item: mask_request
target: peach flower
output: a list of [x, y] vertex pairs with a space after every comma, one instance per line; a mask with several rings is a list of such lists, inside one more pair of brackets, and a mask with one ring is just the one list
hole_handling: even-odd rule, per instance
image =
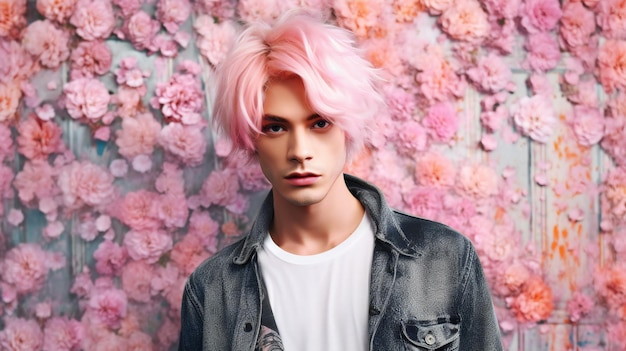
[[439, 15], [441, 14], [452, 6], [454, 2], [454, 0], [420, 0], [421, 4], [428, 9], [429, 13], [433, 15]]
[[37, 57], [42, 66], [55, 69], [64, 61], [68, 58], [70, 53], [69, 46], [69, 34], [61, 29], [56, 28], [54, 24], [48, 20], [40, 20], [31, 23], [24, 32], [22, 42], [25, 49], [32, 55]]
[[127, 117], [122, 120], [122, 128], [117, 131], [117, 135], [116, 144], [119, 148], [119, 153], [129, 159], [139, 155], [151, 155], [157, 142], [158, 136], [162, 126], [156, 121], [151, 113], [148, 112], [139, 114], [135, 117]]
[[61, 138], [62, 130], [56, 123], [49, 121], [42, 121], [31, 116], [31, 117], [20, 123], [17, 128], [18, 132], [17, 142], [18, 146], [18, 152], [27, 158], [32, 160], [36, 159], [45, 158], [54, 153], [61, 151], [63, 144]]
[[46, 18], [63, 24], [68, 20], [74, 11], [76, 6], [77, 0], [37, 0], [36, 5], [38, 11]]
[[607, 93], [611, 93], [617, 89], [626, 89], [626, 41], [622, 40], [607, 40], [600, 48], [597, 61], [599, 73], [599, 79], [604, 89]]
[[439, 20], [442, 30], [449, 35], [452, 39], [467, 42], [473, 44], [480, 44], [487, 36], [490, 30], [490, 26], [486, 14], [481, 7], [480, 3], [476, 0], [457, 0], [455, 4], [444, 11]]
[[475, 198], [482, 199], [497, 194], [498, 190], [498, 177], [493, 169], [485, 165], [476, 164], [462, 167], [459, 173], [458, 186], [463, 192]]
[[614, 39], [622, 38], [626, 37], [626, 2], [622, 0], [601, 0], [603, 1], [595, 0], [598, 2], [597, 13], [597, 23], [602, 30], [602, 34], [607, 38]]
[[454, 184], [456, 172], [454, 164], [447, 158], [434, 152], [428, 152], [418, 159], [415, 168], [415, 177], [418, 183], [422, 185], [443, 188], [447, 188]]
[[363, 38], [367, 37], [371, 29], [379, 25], [380, 20], [379, 19], [384, 7], [384, 2], [380, 0], [335, 0], [331, 3], [337, 17], [337, 21], [340, 26], [347, 28], [354, 32], [357, 37]]
[[553, 296], [550, 287], [541, 279], [535, 276], [525, 283], [523, 288], [520, 294], [510, 300], [510, 307], [519, 322], [538, 322], [547, 319], [554, 309]]
[[16, 116], [22, 93], [18, 85], [14, 82], [10, 82], [5, 84], [0, 82], [0, 123], [17, 119]]
[[595, 18], [593, 12], [587, 9], [579, 2], [568, 2], [563, 7], [563, 15], [561, 19], [559, 30], [560, 38], [562, 43], [566, 48], [570, 49], [574, 47], [583, 46], [587, 44], [591, 35], [595, 32], [596, 26]]
[[21, 29], [26, 23], [26, 18], [27, 0], [0, 0], [0, 38], [2, 37], [17, 38]]
[[130, 192], [126, 194], [121, 205], [119, 216], [120, 220], [134, 230], [152, 230], [157, 229], [160, 225], [157, 212], [157, 204], [158, 194], [145, 190], [137, 190], [139, 191]]

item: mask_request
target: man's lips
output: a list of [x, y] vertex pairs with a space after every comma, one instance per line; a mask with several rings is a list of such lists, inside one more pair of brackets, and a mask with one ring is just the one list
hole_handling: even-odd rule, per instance
[[288, 174], [285, 178], [289, 184], [297, 186], [301, 186], [310, 185], [316, 182], [320, 177], [320, 175], [314, 173], [306, 172], [295, 172]]

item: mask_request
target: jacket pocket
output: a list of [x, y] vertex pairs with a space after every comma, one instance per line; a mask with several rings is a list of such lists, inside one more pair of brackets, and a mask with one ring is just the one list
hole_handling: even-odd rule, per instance
[[402, 321], [402, 330], [403, 336], [409, 347], [406, 348], [409, 350], [427, 350], [450, 351], [458, 350], [459, 346], [459, 331], [460, 323], [454, 319], [447, 318], [428, 321], [412, 320]]

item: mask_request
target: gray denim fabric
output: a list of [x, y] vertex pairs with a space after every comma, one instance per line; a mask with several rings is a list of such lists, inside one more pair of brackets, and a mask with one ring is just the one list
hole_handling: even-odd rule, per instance
[[[369, 183], [347, 174], [345, 180], [351, 192], [359, 199], [374, 222], [376, 239], [371, 271], [369, 325], [370, 350], [446, 350], [481, 351], [502, 350], [501, 337], [490, 294], [479, 260], [471, 241], [445, 225], [396, 212], [388, 207], [381, 192]], [[267, 232], [273, 216], [272, 196], [270, 191], [249, 234], [202, 263], [189, 277], [185, 287], [181, 313], [182, 323], [178, 350], [254, 350], [260, 328], [262, 298], [256, 253]]]

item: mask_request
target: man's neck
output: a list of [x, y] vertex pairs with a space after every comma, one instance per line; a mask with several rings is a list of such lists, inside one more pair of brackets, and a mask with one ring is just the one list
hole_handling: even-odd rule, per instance
[[338, 245], [351, 235], [361, 222], [364, 214], [364, 209], [360, 202], [349, 191], [342, 177], [340, 177], [334, 187], [322, 201], [313, 205], [305, 206], [298, 206], [274, 199], [274, 217], [270, 231], [273, 240], [281, 248], [291, 253], [301, 255], [312, 255], [326, 251]]

